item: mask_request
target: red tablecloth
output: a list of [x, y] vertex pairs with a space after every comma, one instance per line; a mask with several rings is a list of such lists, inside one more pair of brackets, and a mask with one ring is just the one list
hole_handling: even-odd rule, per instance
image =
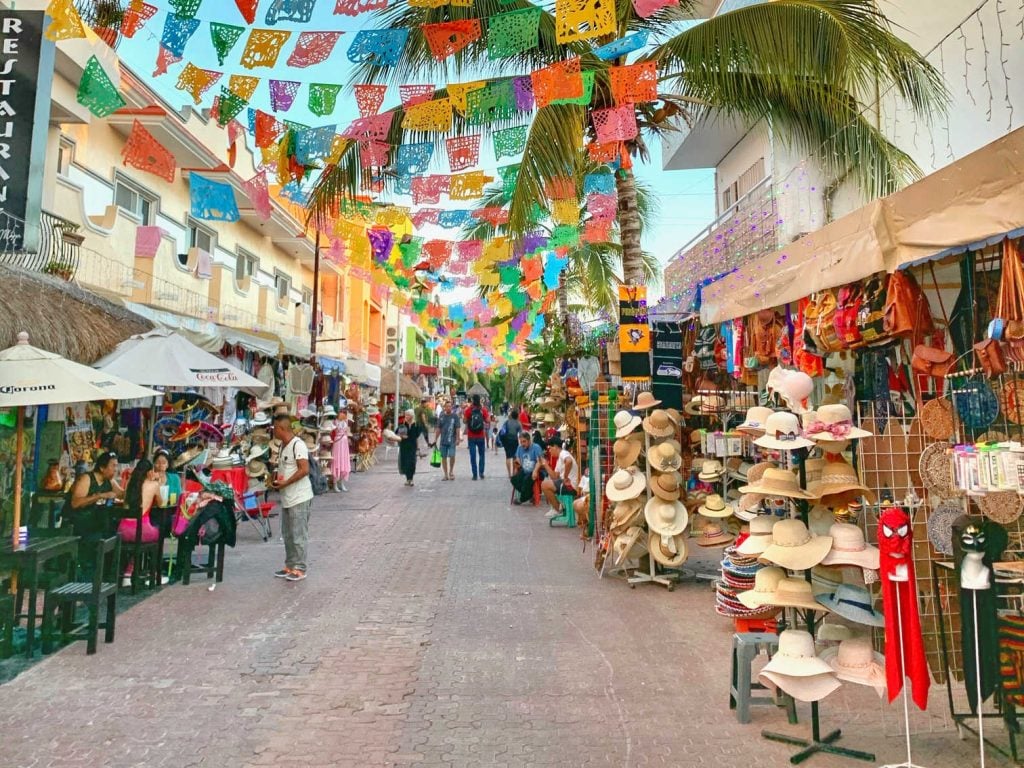
[[239, 499], [248, 491], [249, 481], [244, 467], [235, 467], [230, 469], [212, 469], [210, 474], [213, 481], [221, 481], [231, 486], [235, 492]]

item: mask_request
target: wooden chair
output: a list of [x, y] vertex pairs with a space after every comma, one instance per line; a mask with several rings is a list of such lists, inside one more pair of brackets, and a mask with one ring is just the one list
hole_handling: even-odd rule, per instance
[[[120, 565], [121, 537], [115, 536], [95, 542], [83, 542], [80, 547], [95, 547], [93, 579], [89, 582], [72, 581], [47, 592], [44, 603], [42, 637], [42, 650], [45, 655], [53, 650], [53, 622], [59, 610], [61, 617], [61, 640], [84, 637], [87, 641], [87, 654], [96, 654], [98, 630], [101, 626], [105, 630], [104, 641], [111, 644], [114, 640], [117, 596]], [[88, 611], [88, 620], [86, 625], [73, 626], [78, 602], [84, 604]], [[106, 622], [99, 623], [100, 604], [106, 599]]]
[[119, 510], [114, 512], [112, 516], [118, 520], [131, 519], [136, 521], [136, 533], [133, 541], [125, 542], [126, 546], [121, 554], [127, 554], [132, 564], [132, 570], [130, 582], [131, 594], [136, 594], [141, 578], [145, 576], [148, 580], [150, 589], [159, 587], [161, 583], [161, 552], [162, 548], [160, 539], [150, 542], [143, 542], [142, 537], [143, 527], [141, 523], [142, 515], [140, 511], [130, 510]]

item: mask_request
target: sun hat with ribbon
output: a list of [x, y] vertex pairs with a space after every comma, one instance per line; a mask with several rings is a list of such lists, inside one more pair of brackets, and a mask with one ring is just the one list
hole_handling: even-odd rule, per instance
[[609, 530], [613, 533], [619, 533], [638, 523], [642, 517], [642, 512], [646, 499], [642, 497], [618, 502], [613, 510], [612, 517], [609, 524]]
[[[772, 533], [773, 542], [759, 558], [763, 562], [774, 564], [792, 570], [805, 570], [819, 564], [832, 547], [832, 538], [825, 536], [813, 536], [802, 521], [797, 519], [782, 519], [777, 522]], [[808, 593], [811, 585], [807, 584]]]
[[678, 470], [682, 464], [682, 459], [679, 453], [670, 445], [666, 443], [661, 443], [651, 448], [648, 454], [648, 462], [653, 469], [659, 472], [668, 472]]
[[852, 414], [848, 406], [844, 404], [821, 405], [817, 410], [814, 419], [807, 423], [804, 433], [807, 438], [817, 441], [838, 441], [870, 437], [872, 433], [853, 425]]
[[736, 596], [742, 604], [748, 608], [753, 609], [760, 608], [771, 604], [770, 600], [774, 595], [777, 586], [787, 576], [781, 568], [773, 567], [765, 567], [756, 572], [753, 589], [740, 593]]
[[623, 501], [635, 498], [643, 493], [646, 487], [646, 477], [634, 467], [626, 469], [621, 469], [612, 474], [606, 483], [605, 489], [607, 498], [612, 501]]
[[736, 430], [755, 437], [761, 437], [765, 432], [765, 428], [766, 420], [774, 413], [773, 409], [762, 406], [754, 406], [747, 410], [744, 421], [734, 429]]
[[713, 460], [703, 460], [698, 478], [703, 481], [714, 481], [720, 479], [723, 475], [725, 471], [720, 461], [712, 459]]
[[690, 518], [685, 507], [680, 501], [668, 501], [655, 497], [648, 500], [644, 509], [644, 516], [651, 531], [664, 536], [674, 536], [684, 532]]
[[828, 663], [834, 671], [838, 679], [847, 682], [873, 687], [881, 698], [887, 687], [883, 655], [873, 649], [870, 639], [865, 637], [851, 637], [841, 641], [839, 645], [826, 649], [820, 654], [820, 658]]
[[[764, 670], [789, 676], [800, 677], [832, 673], [832, 669], [827, 662], [821, 660], [816, 655], [813, 637], [807, 631], [787, 629], [779, 633], [778, 648], [769, 662], [765, 665]], [[780, 587], [791, 578], [779, 583]]]
[[863, 531], [859, 526], [845, 523], [836, 523], [831, 526], [829, 533], [833, 539], [832, 548], [822, 561], [821, 565], [855, 565], [863, 569], [878, 570], [880, 566], [880, 554], [879, 549], [866, 543]]
[[635, 441], [623, 439], [617, 439], [613, 446], [613, 453], [616, 466], [623, 469], [631, 466], [636, 463], [643, 447], [642, 444]]
[[621, 438], [635, 431], [642, 423], [642, 419], [638, 416], [633, 415], [629, 411], [621, 410], [616, 413], [613, 421], [616, 429], [616, 438]]
[[660, 499], [667, 501], [675, 501], [679, 499], [682, 492], [681, 477], [678, 472], [667, 472], [656, 476], [651, 479], [650, 485], [650, 489], [653, 494]]
[[824, 504], [829, 505], [828, 499], [837, 495], [852, 492], [862, 495], [872, 504], [877, 500], [875, 493], [861, 483], [854, 468], [843, 460], [838, 462], [828, 462], [822, 470], [821, 475], [818, 480], [808, 483], [808, 491], [812, 493], [815, 498], [822, 499]]
[[750, 522], [748, 536], [737, 548], [737, 552], [742, 555], [749, 556], [761, 555], [772, 543], [772, 531], [778, 519], [771, 515], [755, 516]]
[[675, 433], [676, 427], [665, 410], [659, 409], [654, 409], [643, 421], [643, 427], [645, 432], [654, 437], [668, 437]]
[[619, 565], [627, 560], [636, 559], [647, 553], [646, 542], [642, 540], [643, 528], [639, 526], [632, 526], [624, 533], [617, 536], [613, 544], [613, 550], [615, 554], [615, 564]]
[[738, 488], [740, 493], [754, 493], [766, 496], [780, 496], [788, 498], [805, 499], [811, 499], [815, 498], [811, 493], [800, 488], [796, 477], [791, 471], [768, 467], [759, 481]]
[[725, 518], [730, 517], [733, 513], [733, 508], [724, 501], [720, 495], [716, 494], [712, 494], [706, 498], [704, 504], [697, 509], [698, 513], [709, 518]]
[[742, 495], [737, 502], [733, 511], [734, 516], [743, 521], [751, 522], [759, 516], [760, 512], [761, 502], [763, 497], [758, 494], [747, 493]]
[[636, 410], [645, 410], [653, 408], [661, 404], [663, 402], [656, 399], [652, 392], [647, 391], [643, 391], [637, 394], [635, 403], [633, 407]]
[[731, 543], [735, 538], [724, 526], [721, 522], [716, 519], [711, 519], [702, 529], [697, 540], [698, 545], [702, 547], [711, 547]]
[[685, 534], [680, 534], [669, 537], [660, 535], [652, 531], [648, 538], [648, 550], [655, 561], [667, 567], [677, 567], [683, 564], [688, 558], [688, 551]]
[[813, 442], [801, 436], [801, 431], [799, 419], [795, 414], [784, 411], [775, 412], [766, 419], [764, 435], [754, 440], [755, 445], [773, 450], [791, 451], [800, 448], [809, 448], [814, 446]]
[[858, 585], [843, 583], [833, 594], [819, 595], [817, 599], [819, 603], [840, 616], [856, 623], [877, 627], [881, 627], [885, 625], [884, 615], [874, 609], [871, 596], [865, 587]]

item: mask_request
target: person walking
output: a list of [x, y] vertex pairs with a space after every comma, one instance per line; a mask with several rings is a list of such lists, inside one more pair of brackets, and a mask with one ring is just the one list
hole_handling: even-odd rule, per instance
[[406, 477], [405, 486], [414, 486], [413, 479], [416, 471], [418, 442], [420, 437], [425, 436], [416, 420], [416, 415], [414, 409], [407, 409], [403, 420], [399, 425], [397, 431], [399, 438], [399, 455], [398, 460], [399, 472]]
[[273, 575], [290, 581], [300, 581], [306, 578], [307, 566], [308, 528], [311, 503], [314, 495], [309, 476], [309, 451], [304, 441], [297, 436], [292, 428], [292, 417], [286, 413], [279, 413], [274, 417], [273, 424], [274, 437], [280, 441], [282, 446], [278, 463], [277, 473], [272, 485], [280, 494], [282, 509], [281, 524], [285, 547], [285, 567]]
[[456, 448], [461, 442], [461, 423], [459, 415], [455, 412], [450, 401], [446, 400], [443, 405], [442, 412], [438, 419], [435, 437], [435, 442], [439, 447], [441, 455], [441, 464], [444, 474], [443, 480], [454, 480], [454, 468]]
[[499, 431], [497, 440], [504, 449], [508, 477], [512, 478], [515, 470], [514, 465], [519, 442], [519, 435], [522, 430], [518, 410], [512, 409]]
[[427, 455], [426, 450], [430, 448], [429, 440], [430, 428], [434, 420], [433, 408], [431, 408], [428, 396], [424, 395], [421, 399], [419, 404], [414, 410], [416, 424], [419, 426], [423, 438], [424, 450], [417, 454], [421, 459]]
[[464, 414], [473, 480], [485, 479], [486, 432], [490, 418], [487, 409], [483, 407], [480, 395], [472, 395], [471, 405], [465, 410]]

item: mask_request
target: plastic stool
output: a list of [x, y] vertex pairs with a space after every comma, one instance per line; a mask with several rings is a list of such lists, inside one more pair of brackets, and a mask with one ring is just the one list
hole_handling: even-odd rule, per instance
[[[730, 709], [735, 709], [738, 722], [742, 724], [750, 723], [750, 705], [780, 705], [774, 696], [752, 696], [752, 690], [767, 690], [765, 686], [751, 679], [751, 670], [753, 659], [763, 651], [771, 656], [773, 650], [778, 647], [778, 636], [770, 633], [737, 633], [733, 635], [730, 699]], [[792, 725], [797, 722], [795, 706], [792, 696], [784, 695], [784, 701], [789, 721]]]
[[561, 495], [557, 497], [561, 504], [563, 510], [562, 514], [549, 519], [549, 526], [562, 525], [566, 527], [576, 527], [577, 523], [573, 504], [575, 500], [573, 496], [569, 495]]

